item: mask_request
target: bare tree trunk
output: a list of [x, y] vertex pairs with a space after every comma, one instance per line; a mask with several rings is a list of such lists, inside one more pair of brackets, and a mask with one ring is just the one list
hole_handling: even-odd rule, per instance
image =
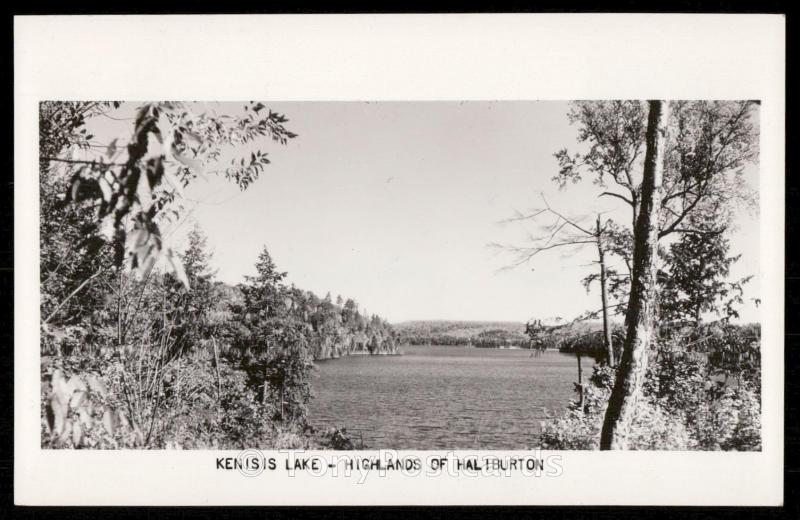
[[266, 347], [266, 356], [264, 368], [264, 379], [262, 400], [262, 404], [266, 405], [267, 401], [269, 378], [269, 367], [270, 345], [268, 340], [267, 342]]
[[263, 387], [262, 400], [262, 404], [266, 404], [267, 402], [268, 388], [268, 372], [266, 368], [265, 367], [265, 371]]
[[217, 402], [219, 407], [221, 400], [221, 383], [219, 361], [220, 363], [216, 339], [212, 336], [212, 340], [214, 351], [215, 369], [216, 373], [217, 391]]
[[581, 354], [577, 352], [576, 357], [577, 359], [578, 377], [579, 406], [580, 409], [583, 410], [584, 404], [584, 392], [582, 372]]
[[655, 306], [657, 244], [659, 231], [658, 210], [660, 203], [666, 130], [669, 109], [666, 101], [649, 101], [649, 112], [646, 136], [646, 149], [639, 212], [634, 231], [633, 276], [626, 320], [626, 336], [622, 356], [604, 420], [600, 443], [600, 450], [628, 449], [628, 439], [647, 366], [647, 351], [652, 340], [652, 331]]
[[119, 348], [123, 344], [122, 323], [122, 305], [123, 283], [122, 271], [121, 267], [117, 267], [118, 285], [117, 312], [117, 345]]
[[284, 421], [284, 400], [285, 382], [282, 382], [280, 397], [280, 407], [281, 421]]
[[607, 282], [605, 263], [605, 253], [602, 241], [602, 233], [600, 215], [597, 215], [597, 243], [600, 271], [600, 280], [602, 307], [603, 333], [604, 346], [606, 351], [607, 361], [608, 365], [612, 367], [616, 364], [613, 347], [611, 331], [609, 323], [608, 311]]

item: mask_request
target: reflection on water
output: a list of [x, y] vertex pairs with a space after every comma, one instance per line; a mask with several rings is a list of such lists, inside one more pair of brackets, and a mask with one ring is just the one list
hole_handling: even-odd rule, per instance
[[[574, 393], [573, 385], [577, 372], [575, 356], [548, 351], [539, 357], [532, 357], [530, 351], [485, 349], [465, 347], [408, 346], [402, 348], [403, 356], [357, 356], [318, 362], [313, 384], [315, 397], [310, 406], [310, 421], [316, 428], [346, 427], [358, 447], [362, 436], [366, 448], [421, 449], [522, 449], [537, 447], [542, 419], [561, 415]], [[591, 360], [584, 359], [584, 370], [590, 369]]]

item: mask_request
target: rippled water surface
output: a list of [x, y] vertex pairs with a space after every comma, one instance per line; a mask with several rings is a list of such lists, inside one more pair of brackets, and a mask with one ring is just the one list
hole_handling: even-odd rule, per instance
[[[578, 376], [575, 356], [548, 351], [539, 357], [531, 357], [530, 351], [436, 346], [408, 346], [402, 348], [403, 356], [356, 356], [318, 362], [313, 384], [315, 397], [310, 406], [311, 423], [320, 429], [330, 426], [345, 427], [359, 446], [362, 437], [366, 448], [421, 449], [521, 449], [537, 447], [541, 420], [562, 414], [574, 394], [573, 383]], [[584, 359], [584, 373], [588, 372], [591, 362]]]

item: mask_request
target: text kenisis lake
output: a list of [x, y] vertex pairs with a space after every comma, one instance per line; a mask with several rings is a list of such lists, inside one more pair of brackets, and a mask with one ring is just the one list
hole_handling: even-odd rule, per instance
[[[403, 458], [383, 460], [368, 458], [348, 458], [343, 461], [345, 470], [394, 470], [417, 471], [421, 469], [422, 464], [419, 458]], [[277, 470], [279, 461], [273, 457], [248, 457], [244, 458], [236, 457], [218, 457], [216, 461], [216, 470], [260, 471], [265, 470]], [[320, 471], [327, 467], [332, 468], [338, 464], [328, 463], [325, 459], [318, 457], [310, 457], [306, 458], [286, 458], [284, 466], [287, 471]]]

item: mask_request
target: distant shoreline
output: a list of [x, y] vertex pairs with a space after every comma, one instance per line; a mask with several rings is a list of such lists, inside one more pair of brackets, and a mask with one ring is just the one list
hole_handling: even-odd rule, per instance
[[[466, 343], [454, 344], [440, 344], [433, 342], [429, 343], [417, 344], [408, 343], [400, 345], [400, 348], [407, 347], [442, 347], [465, 348], [471, 348], [491, 350], [540, 350], [535, 348], [516, 345], [500, 346], [483, 346]], [[546, 351], [559, 351], [559, 348], [545, 348]]]
[[313, 362], [322, 361], [336, 360], [349, 357], [360, 356], [400, 356], [403, 354], [399, 351], [391, 352], [379, 352], [373, 353], [366, 351], [359, 351], [355, 352], [351, 352], [340, 355], [315, 358]]

